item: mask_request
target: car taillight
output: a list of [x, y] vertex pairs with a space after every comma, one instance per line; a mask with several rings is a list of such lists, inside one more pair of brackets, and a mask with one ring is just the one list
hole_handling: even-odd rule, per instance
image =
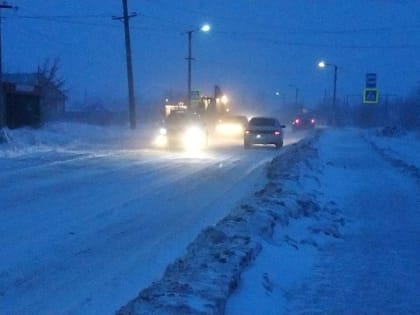
[[300, 120], [299, 119], [295, 119], [295, 123], [298, 124], [300, 123]]
[[311, 123], [314, 124], [315, 123], [315, 119], [311, 119]]
[[275, 131], [274, 132], [275, 135], [280, 135], [281, 133], [281, 132], [277, 130]]

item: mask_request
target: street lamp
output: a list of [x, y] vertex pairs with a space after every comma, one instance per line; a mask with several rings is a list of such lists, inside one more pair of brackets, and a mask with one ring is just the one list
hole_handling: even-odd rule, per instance
[[193, 60], [192, 55], [192, 33], [199, 30], [203, 32], [209, 32], [211, 28], [209, 24], [205, 24], [199, 29], [197, 29], [186, 31], [186, 33], [188, 36], [188, 57], [186, 58], [188, 62], [188, 81], [187, 102], [187, 107], [190, 108], [191, 106], [191, 61]]
[[336, 90], [337, 76], [337, 72], [338, 66], [334, 64], [330, 63], [327, 63], [323, 61], [321, 61], [317, 64], [320, 68], [324, 68], [327, 66], [331, 66], [334, 68], [334, 72], [333, 91], [333, 115], [332, 120], [333, 118], [333, 124], [335, 124], [336, 117]]

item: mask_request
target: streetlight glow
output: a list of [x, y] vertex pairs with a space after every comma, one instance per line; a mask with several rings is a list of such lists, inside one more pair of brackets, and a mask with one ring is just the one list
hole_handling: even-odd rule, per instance
[[205, 32], [209, 32], [211, 28], [209, 24], [205, 24], [201, 27], [201, 31]]
[[326, 65], [324, 61], [320, 61], [318, 64], [318, 65], [320, 68], [324, 68]]

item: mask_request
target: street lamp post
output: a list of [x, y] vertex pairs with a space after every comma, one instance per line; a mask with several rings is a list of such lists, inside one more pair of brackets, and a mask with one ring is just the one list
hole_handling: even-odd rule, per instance
[[298, 98], [299, 88], [297, 86], [290, 84], [289, 83], [289, 87], [294, 88], [295, 90], [295, 105], [297, 109], [298, 106]]
[[[187, 107], [190, 108], [191, 106], [191, 75], [192, 59], [193, 61], [192, 54], [192, 36], [193, 32], [197, 31], [197, 29], [192, 30], [186, 31], [186, 33], [188, 37], [188, 57], [186, 58], [188, 62], [187, 84], [188, 91], [187, 92]], [[210, 25], [208, 24], [204, 24], [199, 30], [206, 32], [210, 31]]]
[[192, 52], [191, 54], [192, 47], [192, 43], [191, 45], [192, 40], [192, 36], [193, 30], [189, 31], [187, 31], [188, 37], [188, 58], [187, 56], [188, 64], [187, 83], [187, 105], [189, 109], [191, 106], [191, 78]]
[[336, 122], [336, 94], [337, 76], [337, 72], [338, 66], [335, 64], [329, 63], [323, 62], [325, 61], [321, 61], [317, 64], [320, 68], [324, 68], [327, 66], [331, 66], [334, 68], [334, 72], [333, 91], [333, 118], [332, 116], [333, 124], [337, 123]]
[[285, 103], [285, 93], [279, 92], [281, 91], [276, 91], [275, 94], [277, 96], [281, 96], [282, 98], [282, 104], [284, 107]]

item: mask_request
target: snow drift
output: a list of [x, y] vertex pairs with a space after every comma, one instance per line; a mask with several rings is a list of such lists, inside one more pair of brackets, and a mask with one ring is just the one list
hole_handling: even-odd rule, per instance
[[[245, 201], [217, 224], [202, 231], [198, 236], [188, 247], [185, 255], [167, 267], [165, 274], [161, 279], [142, 291], [137, 297], [119, 310], [117, 315], [184, 314], [224, 314], [225, 305], [228, 298], [238, 285], [241, 274], [245, 269], [255, 258], [261, 250], [261, 241], [272, 237], [276, 225], [281, 224], [286, 225], [290, 218], [306, 217], [314, 215], [321, 210], [314, 195], [296, 193], [296, 180], [305, 169], [312, 169], [311, 160], [316, 158], [317, 150], [312, 147], [313, 137], [285, 148], [284, 152], [272, 161], [267, 170], [268, 184]], [[325, 224], [311, 227], [314, 234], [322, 233], [335, 237], [340, 237], [339, 228], [344, 221], [336, 220], [334, 224]], [[289, 183], [294, 187], [289, 190], [285, 188]]]

